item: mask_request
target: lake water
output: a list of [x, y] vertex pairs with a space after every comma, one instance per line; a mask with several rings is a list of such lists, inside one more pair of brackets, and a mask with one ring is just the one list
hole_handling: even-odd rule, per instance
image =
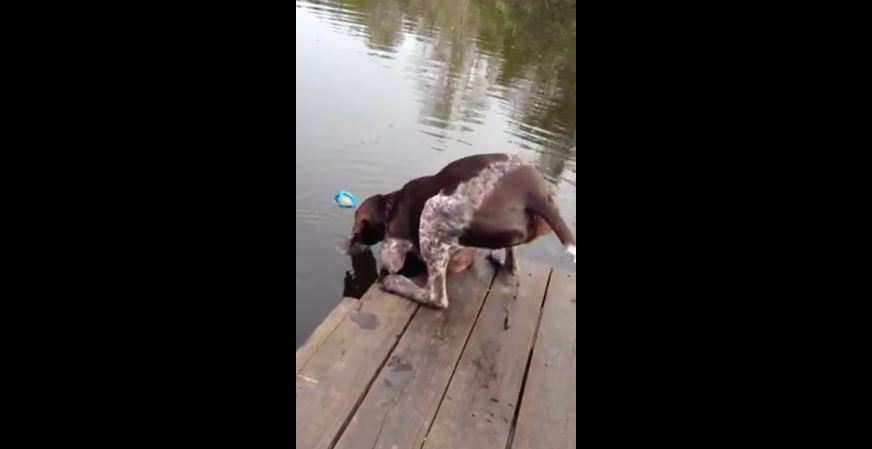
[[[371, 252], [352, 258], [344, 253], [343, 242], [350, 230], [354, 210], [336, 208], [331, 199], [338, 190], [349, 190], [361, 200], [373, 194], [394, 191], [413, 178], [432, 174], [451, 161], [466, 155], [491, 152], [524, 153], [534, 157], [541, 171], [555, 184], [562, 216], [572, 228], [576, 228], [576, 37], [575, 4], [564, 1], [460, 0], [396, 0], [296, 1], [296, 343], [298, 348], [317, 325], [344, 296], [359, 297], [377, 277], [377, 264]], [[519, 249], [524, 258], [574, 270], [574, 265], [553, 233]]]

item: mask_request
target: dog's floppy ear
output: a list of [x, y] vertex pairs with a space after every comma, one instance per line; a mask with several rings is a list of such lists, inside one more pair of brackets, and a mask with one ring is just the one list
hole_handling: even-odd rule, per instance
[[352, 242], [359, 241], [360, 237], [364, 230], [368, 227], [369, 223], [368, 215], [361, 213], [355, 213], [353, 226], [351, 231], [350, 240]]
[[355, 210], [353, 232], [362, 232], [367, 226], [371, 226], [373, 224], [378, 207], [381, 195], [378, 194], [368, 198]]
[[378, 194], [366, 199], [355, 212], [354, 222], [350, 238], [350, 243], [362, 243], [368, 245], [372, 245], [382, 240], [384, 236], [384, 220], [383, 216], [384, 212], [384, 200], [383, 195]]
[[361, 214], [355, 214], [353, 227], [352, 234], [356, 234], [361, 232], [365, 228], [368, 223], [368, 220], [366, 216]]

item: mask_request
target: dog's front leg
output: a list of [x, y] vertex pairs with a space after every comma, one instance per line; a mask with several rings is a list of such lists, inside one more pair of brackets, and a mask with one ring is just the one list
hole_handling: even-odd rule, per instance
[[386, 276], [381, 283], [385, 290], [416, 301], [428, 306], [440, 309], [444, 309], [449, 306], [446, 283], [447, 279], [447, 266], [450, 259], [452, 246], [447, 244], [437, 244], [435, 245], [425, 245], [422, 249], [424, 258], [426, 262], [428, 271], [428, 279], [426, 288], [420, 287], [405, 276], [394, 274]]
[[386, 276], [380, 281], [381, 285], [384, 290], [425, 304], [429, 302], [429, 294], [427, 290], [415, 284], [412, 280], [405, 276], [397, 274], [391, 274]]
[[413, 244], [409, 241], [404, 239], [388, 238], [382, 245], [379, 257], [381, 264], [389, 273], [394, 274], [398, 273], [404, 266], [406, 256], [409, 251], [413, 249]]
[[520, 277], [519, 260], [516, 247], [506, 247], [506, 248], [495, 250], [491, 250], [489, 254], [490, 259], [492, 260], [505, 270], [509, 276], [513, 279], [516, 286], [520, 286]]

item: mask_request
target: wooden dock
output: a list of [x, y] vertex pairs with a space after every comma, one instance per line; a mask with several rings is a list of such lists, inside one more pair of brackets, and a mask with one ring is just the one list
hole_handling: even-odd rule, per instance
[[522, 260], [520, 288], [500, 271], [497, 275], [487, 263], [477, 264], [474, 270], [448, 277], [450, 308], [440, 312], [387, 293], [374, 285], [360, 300], [345, 298], [296, 353], [296, 449], [466, 449], [531, 449], [576, 448], [576, 274]]

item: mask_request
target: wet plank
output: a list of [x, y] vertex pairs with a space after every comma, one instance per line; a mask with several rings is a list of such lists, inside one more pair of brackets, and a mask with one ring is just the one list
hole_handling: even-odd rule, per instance
[[525, 260], [522, 264], [520, 289], [510, 284], [502, 272], [497, 276], [449, 386], [424, 445], [424, 449], [504, 448], [508, 442], [517, 404], [532, 346], [551, 268]]
[[552, 274], [544, 306], [538, 333], [523, 394], [512, 449], [567, 449], [576, 448], [576, 274], [555, 269]]
[[411, 301], [383, 292], [379, 287], [373, 287], [361, 299], [360, 309], [348, 313], [324, 341], [296, 376], [296, 448], [327, 449], [331, 447], [365, 393], [374, 377], [383, 365], [418, 307]]
[[335, 449], [420, 448], [437, 409], [493, 279], [493, 269], [487, 261], [481, 259], [479, 272], [468, 271], [455, 276], [450, 274], [448, 282], [449, 307], [445, 312], [422, 307], [417, 313], [351, 421], [338, 443]]
[[299, 374], [301, 370], [312, 356], [349, 313], [358, 309], [361, 303], [358, 299], [346, 297], [339, 303], [316, 329], [303, 345], [296, 352], [296, 374]]

